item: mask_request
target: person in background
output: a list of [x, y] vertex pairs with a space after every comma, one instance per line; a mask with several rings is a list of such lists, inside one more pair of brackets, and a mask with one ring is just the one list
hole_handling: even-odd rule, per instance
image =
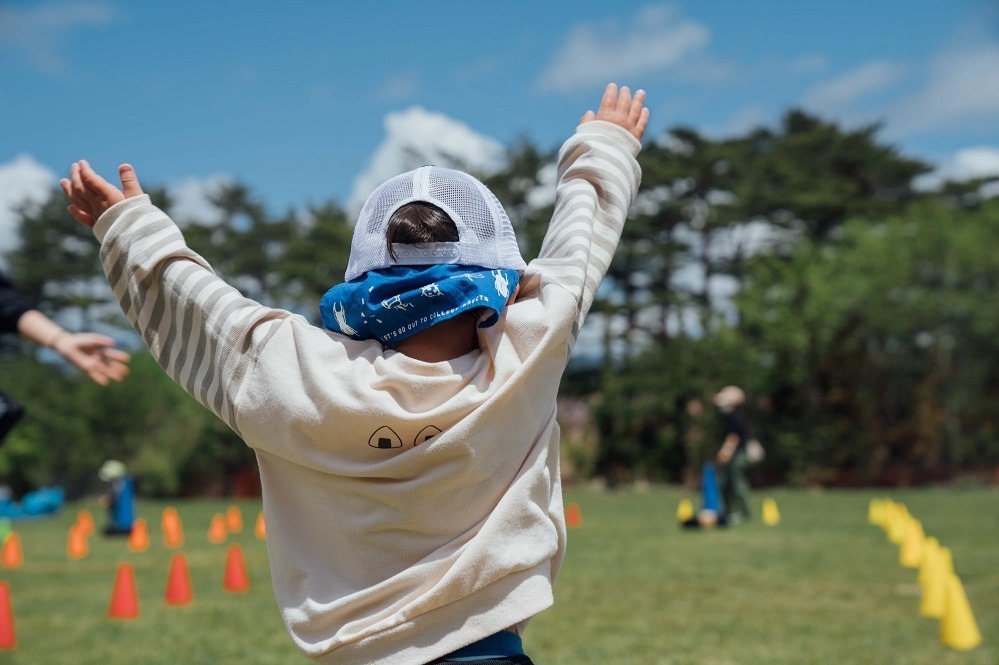
[[[115, 341], [107, 336], [89, 333], [73, 333], [66, 330], [37, 310], [29, 299], [17, 291], [10, 279], [0, 271], [0, 334], [17, 333], [38, 345], [51, 348], [82, 371], [92, 380], [103, 386], [112, 381], [121, 381], [128, 373], [129, 354], [114, 348]], [[12, 428], [23, 415], [23, 407], [10, 396], [0, 390], [0, 445]]]
[[126, 466], [120, 461], [111, 459], [104, 462], [98, 473], [101, 480], [110, 484], [108, 495], [104, 499], [108, 512], [108, 523], [104, 530], [105, 535], [130, 535], [135, 519], [135, 501], [134, 482], [132, 478], [127, 472]]
[[750, 518], [749, 497], [750, 488], [747, 473], [749, 462], [746, 451], [750, 436], [743, 406], [746, 398], [744, 391], [737, 386], [731, 385], [725, 387], [713, 397], [713, 401], [725, 416], [725, 432], [723, 444], [716, 455], [721, 483], [722, 496], [725, 504], [727, 524], [736, 525]]

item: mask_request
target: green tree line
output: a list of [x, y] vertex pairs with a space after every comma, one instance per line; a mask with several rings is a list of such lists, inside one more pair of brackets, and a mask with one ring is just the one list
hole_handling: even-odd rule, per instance
[[[563, 397], [579, 422], [563, 429], [567, 471], [576, 476], [677, 481], [692, 478], [720, 443], [710, 396], [725, 384], [746, 388], [752, 430], [769, 451], [759, 473], [774, 481], [841, 484], [930, 481], [999, 465], [999, 313], [989, 298], [999, 280], [999, 198], [986, 196], [998, 183], [977, 180], [921, 191], [912, 184], [932, 167], [881, 140], [879, 125], [849, 129], [800, 111], [790, 111], [777, 126], [720, 139], [683, 127], [672, 127], [650, 141], [640, 155], [644, 181], [615, 259], [563, 381]], [[29, 416], [0, 449], [0, 478], [20, 489], [57, 482], [80, 492], [92, 486], [94, 470], [109, 455], [129, 461], [147, 493], [169, 495], [225, 488], [232, 474], [253, 466], [253, 454], [223, 425], [170, 382], [147, 356], [137, 350], [131, 377], [122, 385], [99, 390], [61, 365], [35, 361], [8, 339], [0, 357], [3, 385], [25, 403]], [[318, 322], [317, 299], [344, 273], [352, 231], [350, 215], [336, 201], [274, 215], [248, 186], [238, 183], [223, 186], [211, 199], [219, 214], [212, 219], [179, 219], [190, 245], [250, 298], [300, 312]], [[11, 276], [48, 314], [82, 327], [112, 330], [126, 343], [135, 344], [101, 274], [95, 241], [66, 212], [60, 191], [46, 202], [20, 211], [20, 245], [5, 257]], [[481, 176], [507, 207], [528, 260], [536, 254], [552, 211], [554, 151], [523, 140], [510, 147], [502, 170]], [[156, 190], [153, 200], [170, 212], [168, 192]]]

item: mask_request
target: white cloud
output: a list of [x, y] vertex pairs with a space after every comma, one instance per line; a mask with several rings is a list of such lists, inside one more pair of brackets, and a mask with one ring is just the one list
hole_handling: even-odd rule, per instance
[[937, 169], [932, 172], [918, 177], [913, 184], [915, 188], [923, 191], [936, 189], [946, 181], [963, 181], [994, 176], [999, 176], [999, 149], [988, 146], [980, 146], [962, 149], [949, 158], [940, 163]]
[[961, 150], [948, 162], [942, 168], [951, 179], [962, 180], [992, 176], [999, 176], [999, 149], [993, 147], [981, 146]]
[[900, 81], [906, 72], [905, 68], [898, 64], [886, 61], [877, 61], [864, 64], [840, 76], [815, 85], [804, 94], [803, 104], [819, 111], [842, 111], [862, 98], [886, 89]]
[[999, 197], [999, 180], [994, 180], [984, 184], [979, 188], [978, 193], [982, 198], [992, 198]]
[[358, 212], [369, 194], [379, 185], [390, 178], [423, 165], [430, 164], [483, 173], [494, 171], [502, 165], [504, 151], [502, 145], [490, 138], [479, 134], [463, 123], [443, 114], [428, 111], [417, 105], [404, 110], [387, 114], [384, 121], [386, 136], [376, 149], [364, 170], [356, 177], [348, 202], [348, 208], [354, 215]]
[[167, 185], [170, 202], [170, 215], [181, 224], [195, 222], [204, 226], [214, 226], [222, 221], [222, 213], [211, 201], [212, 197], [218, 195], [223, 188], [234, 183], [235, 179], [231, 176], [226, 174], [216, 174], [203, 179], [191, 178]]
[[15, 248], [17, 242], [18, 208], [26, 204], [40, 204], [47, 199], [57, 181], [55, 173], [40, 164], [25, 153], [4, 164], [0, 164], [0, 255]]
[[892, 112], [892, 129], [906, 133], [945, 128], [973, 122], [991, 123], [992, 128], [999, 119], [999, 43], [986, 43], [972, 46], [964, 45], [939, 52], [931, 60], [925, 86], [917, 93], [901, 101]]
[[9, 6], [0, 6], [0, 50], [14, 51], [22, 56], [29, 66], [51, 74], [57, 74], [65, 71], [66, 63], [60, 52], [61, 44], [65, 36], [72, 28], [83, 25], [101, 26], [109, 24], [115, 18], [115, 12], [111, 5], [103, 2], [77, 1], [59, 4], [48, 4], [30, 8], [21, 8]]
[[557, 165], [554, 161], [541, 167], [537, 175], [538, 184], [526, 194], [525, 201], [530, 208], [538, 210], [554, 204], [557, 184]]
[[678, 10], [671, 5], [645, 7], [625, 25], [613, 20], [599, 23], [585, 23], [575, 26], [537, 80], [536, 85], [539, 90], [563, 92], [605, 84], [609, 81], [626, 81], [644, 75], [669, 69], [679, 64], [688, 56], [702, 49], [708, 42], [711, 33], [706, 27], [692, 20], [681, 18]]

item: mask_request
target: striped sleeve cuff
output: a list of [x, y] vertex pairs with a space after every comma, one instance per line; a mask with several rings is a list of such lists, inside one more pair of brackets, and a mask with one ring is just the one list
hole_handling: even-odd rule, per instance
[[97, 221], [92, 230], [99, 242], [103, 244], [104, 241], [113, 224], [127, 211], [143, 205], [151, 205], [151, 200], [148, 194], [143, 194], [139, 196], [127, 198], [113, 205], [104, 212]]

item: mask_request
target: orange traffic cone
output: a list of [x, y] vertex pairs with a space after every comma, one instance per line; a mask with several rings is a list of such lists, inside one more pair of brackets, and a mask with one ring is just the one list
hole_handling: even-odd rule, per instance
[[83, 527], [84, 536], [87, 537], [91, 536], [95, 530], [95, 525], [93, 517], [91, 513], [88, 509], [83, 509], [78, 512], [76, 524]]
[[161, 525], [164, 536], [164, 543], [167, 548], [178, 548], [182, 546], [184, 542], [183, 529], [181, 520], [176, 510], [171, 507], [164, 509]]
[[567, 526], [570, 528], [579, 528], [582, 524], [582, 518], [579, 506], [575, 503], [571, 503], [566, 509], [565, 517]]
[[228, 533], [224, 516], [220, 513], [215, 513], [211, 520], [208, 532], [208, 539], [210, 543], [217, 544], [221, 544], [227, 539]]
[[236, 593], [247, 592], [250, 587], [250, 583], [246, 567], [241, 548], [238, 544], [231, 544], [227, 552], [223, 583], [224, 588], [228, 591]]
[[12, 604], [9, 589], [5, 582], [0, 581], [0, 650], [12, 650], [16, 648], [17, 642]]
[[147, 550], [149, 546], [148, 522], [143, 518], [136, 518], [131, 531], [128, 541], [128, 547], [131, 552], [141, 552]]
[[86, 525], [78, 522], [70, 527], [67, 543], [67, 555], [69, 559], [78, 560], [86, 557], [89, 552], [86, 532]]
[[231, 533], [240, 533], [243, 529], [241, 510], [236, 506], [232, 504], [227, 510], [225, 516], [227, 530]]
[[175, 553], [172, 558], [164, 599], [168, 605], [185, 605], [194, 601], [194, 595], [186, 559], [183, 553]]
[[23, 553], [19, 534], [15, 531], [11, 531], [3, 543], [2, 549], [0, 549], [0, 563], [4, 568], [13, 569], [19, 568], [23, 563]]
[[121, 563], [117, 571], [108, 612], [108, 617], [114, 619], [133, 619], [139, 617], [139, 602], [133, 567], [128, 563]]
[[259, 512], [256, 520], [255, 529], [255, 535], [258, 539], [265, 540], [266, 538], [266, 528], [264, 516], [263, 511]]

